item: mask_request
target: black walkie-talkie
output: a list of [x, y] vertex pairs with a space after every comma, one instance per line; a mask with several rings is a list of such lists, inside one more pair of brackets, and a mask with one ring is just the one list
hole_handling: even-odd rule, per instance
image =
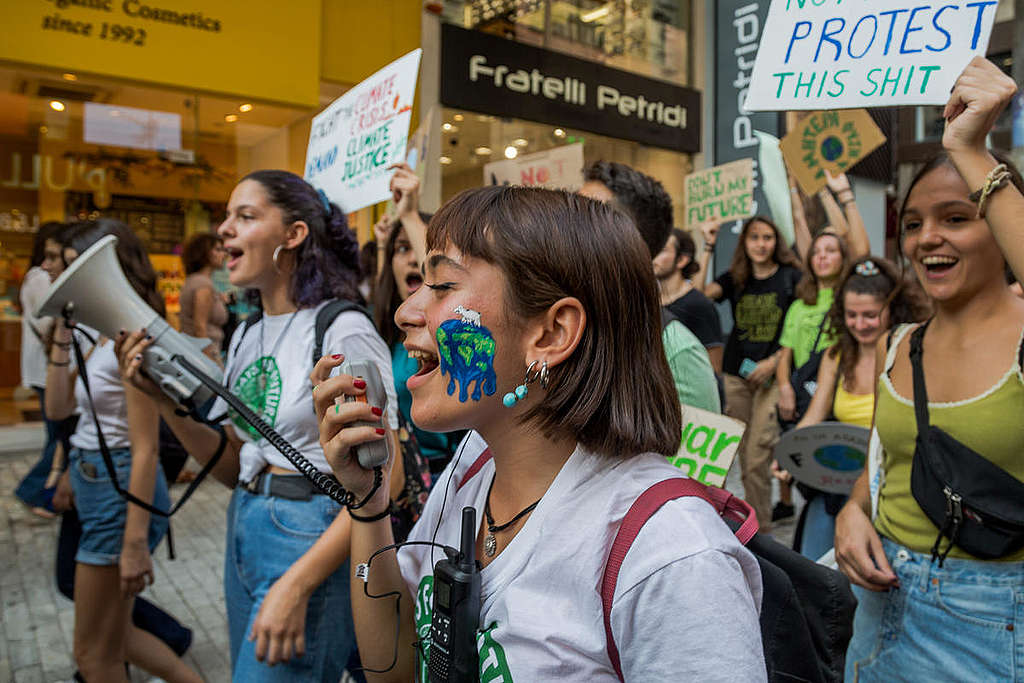
[[479, 660], [476, 639], [479, 626], [481, 599], [481, 575], [479, 566], [475, 559], [475, 547], [477, 530], [475, 508], [466, 506], [462, 512], [461, 550], [457, 558], [448, 557], [437, 562], [434, 569], [433, 596], [433, 612], [430, 633], [428, 672], [428, 683], [476, 683], [479, 679]]

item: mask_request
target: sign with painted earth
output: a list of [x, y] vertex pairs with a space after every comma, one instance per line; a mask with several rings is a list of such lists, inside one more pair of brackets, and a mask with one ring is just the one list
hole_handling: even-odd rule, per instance
[[775, 456], [782, 468], [790, 472], [797, 481], [815, 489], [831, 493], [848, 494], [865, 466], [871, 430], [859, 426], [837, 422], [826, 422], [784, 433], [775, 449]]

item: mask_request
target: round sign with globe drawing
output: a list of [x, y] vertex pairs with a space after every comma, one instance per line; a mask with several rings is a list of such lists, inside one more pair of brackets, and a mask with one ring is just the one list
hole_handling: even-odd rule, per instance
[[827, 422], [784, 433], [775, 449], [775, 456], [782, 468], [790, 472], [797, 481], [816, 489], [831, 493], [848, 494], [864, 467], [869, 444], [870, 430], [859, 426], [837, 422]]

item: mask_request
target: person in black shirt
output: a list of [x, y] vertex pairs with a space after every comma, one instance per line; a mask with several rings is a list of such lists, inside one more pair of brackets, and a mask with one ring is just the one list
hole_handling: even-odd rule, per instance
[[776, 226], [766, 217], [753, 217], [744, 224], [729, 270], [710, 283], [705, 284], [710, 259], [720, 225], [704, 224], [705, 248], [694, 284], [714, 301], [729, 300], [735, 324], [724, 349], [723, 364], [727, 407], [726, 414], [747, 423], [747, 428], [739, 447], [739, 456], [746, 499], [755, 510], [762, 530], [767, 532], [771, 526], [771, 472], [772, 450], [779, 428], [775, 414], [779, 391], [772, 381], [778, 360], [779, 338], [787, 309], [795, 297], [795, 288], [802, 275], [798, 261], [782, 239]]
[[714, 304], [701, 292], [694, 287], [691, 278], [700, 271], [700, 266], [695, 259], [696, 247], [691, 234], [679, 229], [673, 229], [665, 245], [653, 260], [654, 271], [659, 285], [662, 305], [684, 324], [697, 337], [708, 352], [709, 358], [716, 375], [721, 375], [724, 343], [720, 319]]

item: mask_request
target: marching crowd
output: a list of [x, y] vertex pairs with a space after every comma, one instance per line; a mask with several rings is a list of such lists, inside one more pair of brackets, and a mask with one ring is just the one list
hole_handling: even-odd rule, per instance
[[[610, 588], [602, 584], [619, 527], [646, 491], [681, 474], [667, 460], [680, 446], [682, 404], [732, 416], [747, 424], [738, 452], [746, 501], [762, 532], [792, 513], [791, 477], [772, 457], [781, 432], [832, 420], [873, 429], [868, 462], [849, 496], [798, 485], [805, 500], [793, 549], [810, 560], [833, 561], [858, 598], [845, 660], [844, 680], [1014, 680], [1024, 677], [1024, 651], [1016, 641], [1024, 586], [1024, 302], [1009, 285], [1024, 268], [1024, 182], [1011, 162], [986, 146], [987, 135], [1015, 92], [1014, 82], [980, 57], [964, 70], [949, 98], [942, 154], [925, 164], [902, 193], [898, 263], [872, 252], [850, 181], [833, 175], [820, 196], [829, 225], [809, 225], [800, 191], [791, 183], [796, 250], [770, 218], [745, 220], [728, 270], [710, 278], [719, 225], [703, 225], [699, 236], [673, 227], [671, 199], [657, 180], [619, 163], [598, 161], [586, 168], [580, 193], [501, 186], [464, 190], [431, 216], [419, 211], [419, 179], [405, 164], [393, 168], [394, 211], [374, 226], [375, 249], [361, 252], [343, 211], [297, 175], [256, 170], [233, 188], [222, 225], [186, 245], [182, 330], [213, 342], [206, 352], [223, 366], [225, 385], [311, 463], [362, 502], [346, 508], [323, 493], [253, 426], [220, 398], [188, 416], [142, 370], [149, 332], [125, 329], [108, 339], [61, 319], [31, 318], [52, 280], [105, 235], [117, 236], [116, 255], [131, 287], [162, 315], [155, 273], [136, 234], [115, 219], [43, 226], [22, 295], [29, 338], [26, 381], [37, 389], [47, 422], [47, 450], [15, 493], [39, 515], [62, 515], [56, 568], [60, 591], [75, 602], [74, 651], [80, 681], [126, 681], [126, 662], [170, 682], [200, 680], [183, 659], [192, 632], [143, 596], [154, 575], [151, 554], [167, 533], [168, 518], [125, 501], [111, 481], [160, 510], [170, 508], [169, 490], [190, 455], [230, 492], [223, 577], [234, 681], [427, 680], [432, 612], [445, 593], [434, 590], [438, 545], [459, 547], [462, 507], [477, 510], [476, 556], [481, 573], [479, 651], [481, 680], [765, 680], [774, 675], [760, 617], [772, 585], [758, 559], [712, 506], [694, 496], [668, 499], [641, 524]], [[260, 312], [235, 325], [210, 276], [226, 264], [231, 284], [247, 291]], [[374, 363], [385, 383], [386, 406], [365, 400], [367, 381], [338, 371], [347, 359]], [[360, 466], [354, 449], [373, 441], [389, 443], [390, 459], [378, 475]], [[734, 325], [725, 339], [714, 302], [728, 302]], [[772, 507], [773, 476], [783, 499]]]

